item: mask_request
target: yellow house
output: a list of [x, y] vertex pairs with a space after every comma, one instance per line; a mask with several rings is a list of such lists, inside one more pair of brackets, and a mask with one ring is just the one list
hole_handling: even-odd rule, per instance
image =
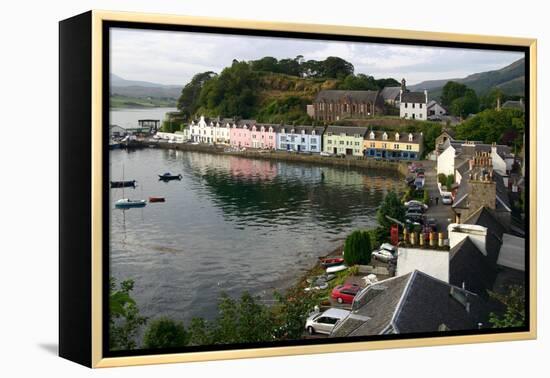
[[416, 160], [420, 159], [423, 151], [423, 137], [422, 133], [415, 133], [376, 131], [370, 131], [365, 134], [363, 145], [363, 149], [366, 157], [381, 159], [396, 160]]
[[343, 126], [328, 126], [323, 135], [323, 151], [327, 153], [360, 156], [364, 156], [364, 138], [368, 128], [363, 127]]

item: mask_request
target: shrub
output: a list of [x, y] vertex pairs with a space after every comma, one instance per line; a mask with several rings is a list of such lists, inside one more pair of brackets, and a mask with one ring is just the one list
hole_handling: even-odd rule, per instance
[[347, 265], [350, 266], [358, 264], [366, 264], [370, 263], [371, 258], [372, 248], [369, 232], [357, 230], [351, 233], [346, 239], [344, 246], [344, 259]]
[[151, 322], [148, 327], [144, 335], [144, 346], [151, 349], [166, 348], [186, 346], [188, 340], [188, 336], [182, 323], [165, 317], [162, 317]]
[[443, 173], [439, 173], [437, 177], [438, 177], [438, 181], [442, 186], [446, 186], [447, 180], [447, 176]]
[[424, 188], [423, 195], [423, 199], [422, 199], [424, 204], [428, 204], [430, 201], [429, 191], [425, 189]]

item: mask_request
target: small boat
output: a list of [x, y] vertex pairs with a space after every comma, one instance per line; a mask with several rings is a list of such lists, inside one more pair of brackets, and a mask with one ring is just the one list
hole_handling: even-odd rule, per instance
[[344, 259], [342, 258], [338, 257], [336, 258], [327, 258], [321, 259], [321, 265], [325, 267], [325, 268], [328, 267], [342, 264], [344, 261]]
[[161, 175], [159, 175], [159, 180], [167, 181], [174, 180], [180, 180], [182, 179], [182, 175], [180, 174], [176, 175], [172, 175], [172, 174], [168, 172]]
[[115, 207], [120, 209], [133, 208], [143, 207], [146, 206], [146, 200], [133, 200], [126, 198], [122, 198], [124, 199], [120, 199], [115, 202]]
[[128, 181], [110, 181], [111, 188], [116, 188], [131, 187], [135, 187], [136, 185], [136, 180], [132, 180]]
[[152, 203], [165, 202], [165, 198], [163, 197], [149, 197], [149, 202]]
[[346, 265], [342, 264], [341, 265], [337, 265], [326, 268], [326, 273], [334, 273], [342, 271], [347, 269], [348, 268]]

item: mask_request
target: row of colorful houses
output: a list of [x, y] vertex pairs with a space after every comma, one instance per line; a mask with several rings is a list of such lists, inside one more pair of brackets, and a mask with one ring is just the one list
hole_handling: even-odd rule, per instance
[[366, 127], [344, 126], [301, 126], [266, 124], [259, 124], [252, 120], [244, 120], [222, 119], [210, 120], [202, 117], [197, 121], [193, 121], [189, 126], [189, 137], [192, 142], [208, 144], [226, 145], [236, 148], [246, 148], [279, 150], [308, 153], [322, 153], [334, 155], [346, 155], [379, 159], [396, 160], [416, 160], [421, 157], [423, 150], [423, 133], [407, 133], [376, 131], [370, 130]]

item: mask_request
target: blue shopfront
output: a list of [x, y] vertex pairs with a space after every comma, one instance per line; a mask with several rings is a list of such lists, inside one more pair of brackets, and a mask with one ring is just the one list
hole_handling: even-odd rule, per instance
[[418, 160], [418, 153], [409, 151], [395, 151], [391, 150], [368, 148], [370, 149], [365, 150], [365, 157], [378, 159], [397, 160]]

